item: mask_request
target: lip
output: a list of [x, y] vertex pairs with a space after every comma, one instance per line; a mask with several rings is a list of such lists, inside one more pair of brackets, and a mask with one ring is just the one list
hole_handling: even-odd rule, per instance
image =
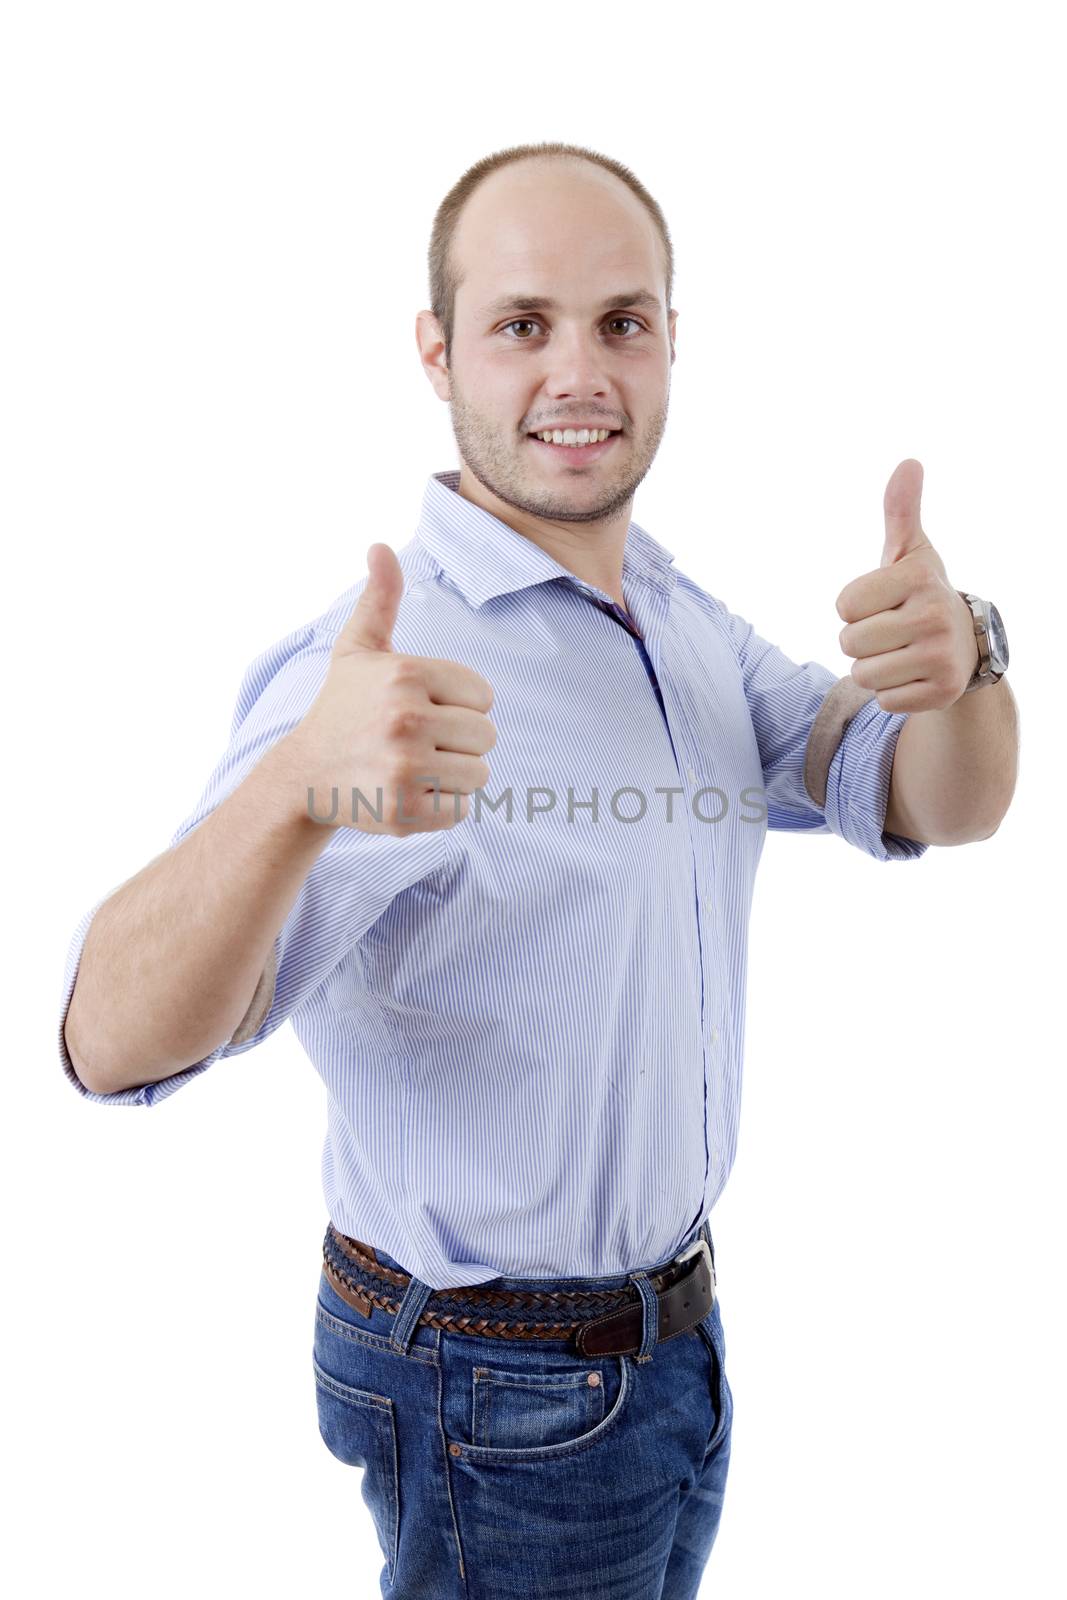
[[577, 468], [597, 460], [612, 447], [623, 434], [613, 433], [599, 443], [578, 448], [561, 444], [547, 443], [533, 435], [526, 436], [534, 445], [558, 458], [569, 458], [571, 465]]

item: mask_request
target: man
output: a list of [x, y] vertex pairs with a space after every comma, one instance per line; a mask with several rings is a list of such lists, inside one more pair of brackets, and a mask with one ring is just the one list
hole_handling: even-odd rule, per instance
[[734, 1413], [707, 1218], [733, 1164], [741, 1083], [748, 905], [767, 827], [836, 834], [879, 860], [918, 859], [930, 845], [988, 837], [1006, 809], [1014, 780], [1006, 652], [982, 644], [973, 607], [952, 586], [918, 523], [916, 463], [902, 463], [887, 494], [884, 566], [842, 592], [843, 645], [859, 669], [839, 683], [824, 666], [794, 663], [680, 571], [630, 513], [664, 432], [675, 343], [670, 237], [656, 203], [622, 165], [574, 146], [521, 146], [471, 168], [439, 208], [430, 250], [432, 309], [417, 316], [419, 356], [437, 396], [448, 402], [462, 466], [430, 477], [417, 534], [400, 552], [372, 544], [366, 577], [252, 663], [239, 694], [229, 749], [170, 848], [84, 918], [71, 944], [59, 1039], [65, 1071], [84, 1095], [109, 1103], [150, 1105], [290, 1021], [329, 1089], [323, 1176], [329, 1218], [316, 1311], [314, 1370], [321, 1435], [338, 1458], [362, 1467], [390, 1596], [695, 1596], [719, 1524]]

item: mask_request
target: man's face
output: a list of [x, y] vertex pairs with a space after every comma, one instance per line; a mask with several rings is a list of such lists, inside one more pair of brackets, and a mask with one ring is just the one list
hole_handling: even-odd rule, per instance
[[[450, 399], [452, 424], [461, 459], [480, 483], [506, 504], [540, 518], [564, 522], [600, 522], [624, 514], [655, 456], [666, 425], [676, 312], [666, 315], [663, 244], [650, 215], [618, 179], [587, 165], [526, 161], [492, 174], [467, 202], [453, 239], [453, 256], [462, 280], [456, 296], [451, 363], [446, 375], [431, 374], [436, 388]], [[533, 437], [534, 430], [587, 424], [615, 430], [605, 443], [585, 448], [543, 443]], [[519, 303], [533, 295], [555, 303], [535, 308]]]

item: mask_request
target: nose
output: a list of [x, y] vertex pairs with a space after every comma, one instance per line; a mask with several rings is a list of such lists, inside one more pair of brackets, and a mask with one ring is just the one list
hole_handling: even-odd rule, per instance
[[568, 329], [561, 325], [553, 334], [545, 356], [545, 389], [553, 398], [604, 399], [610, 392], [611, 385], [607, 372], [607, 354], [597, 334], [577, 328]]

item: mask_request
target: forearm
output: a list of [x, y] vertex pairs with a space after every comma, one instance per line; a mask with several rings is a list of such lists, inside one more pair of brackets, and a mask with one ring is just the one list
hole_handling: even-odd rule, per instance
[[1005, 677], [996, 684], [965, 694], [945, 709], [910, 713], [900, 733], [895, 750], [885, 831], [937, 845], [956, 845], [985, 838], [995, 831], [1010, 805], [1017, 778], [1019, 738], [1018, 707]]
[[332, 828], [314, 823], [300, 803], [300, 777], [291, 742], [283, 739], [266, 753], [241, 784], [180, 843], [152, 861], [100, 906], [90, 925], [65, 1026], [65, 1036], [73, 1065], [87, 1087], [99, 1093], [156, 1081], [195, 1063], [233, 1036], [250, 1005], [272, 945], [316, 859], [334, 833]]

